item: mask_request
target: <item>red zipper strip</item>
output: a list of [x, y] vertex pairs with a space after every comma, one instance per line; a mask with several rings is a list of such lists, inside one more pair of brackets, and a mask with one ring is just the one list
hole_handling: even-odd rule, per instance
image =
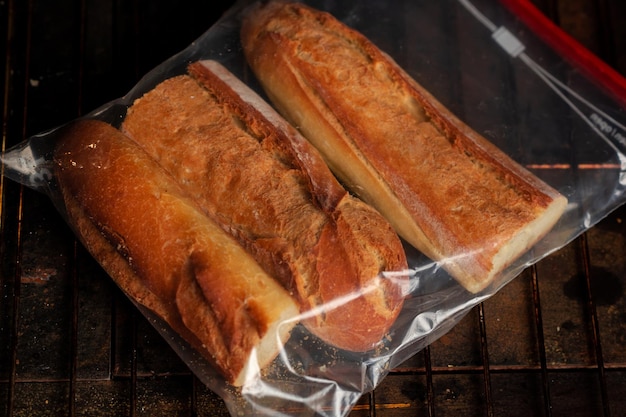
[[556, 25], [528, 0], [498, 0], [533, 31], [539, 37], [567, 60], [580, 69], [590, 78], [611, 94], [620, 102], [622, 106], [626, 107], [626, 78]]

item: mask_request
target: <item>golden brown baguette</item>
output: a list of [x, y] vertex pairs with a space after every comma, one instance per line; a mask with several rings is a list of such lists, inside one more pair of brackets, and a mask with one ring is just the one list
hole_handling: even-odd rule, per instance
[[245, 16], [241, 33], [243, 47], [249, 64], [277, 109], [316, 146], [334, 172], [347, 187], [377, 208], [406, 240], [427, 256], [439, 262], [469, 291], [477, 292], [489, 285], [498, 274], [546, 234], [560, 217], [567, 203], [563, 196], [531, 174], [478, 134], [462, 123], [403, 71], [395, 62], [361, 34], [347, 27], [330, 15], [299, 4], [270, 2], [253, 7]]
[[270, 274], [274, 276], [296, 296], [306, 317], [303, 322], [310, 331], [334, 346], [353, 351], [365, 351], [380, 344], [402, 307], [405, 277], [384, 278], [384, 271], [406, 272], [407, 263], [400, 239], [388, 223], [377, 211], [348, 194], [339, 184], [314, 148], [265, 102], [216, 61], [192, 63], [189, 74], [172, 78], [161, 83], [133, 104], [122, 126], [124, 132], [139, 144], [172, 175], [203, 209], [240, 242]]
[[258, 372], [275, 358], [296, 322], [299, 311], [293, 298], [249, 256], [237, 242], [206, 216], [170, 176], [166, 173], [133, 142], [112, 126], [99, 121], [80, 121], [66, 128], [55, 154], [57, 178], [67, 210], [68, 219], [87, 248], [120, 287], [135, 301], [153, 311], [202, 354], [234, 385], [242, 385], [247, 378], [258, 376]]

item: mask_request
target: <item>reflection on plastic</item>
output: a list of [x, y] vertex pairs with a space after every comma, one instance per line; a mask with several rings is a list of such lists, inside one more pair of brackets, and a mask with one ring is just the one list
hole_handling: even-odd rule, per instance
[[483, 14], [469, 0], [458, 0], [473, 16], [492, 32], [493, 39], [510, 55], [514, 58], [518, 57], [558, 95], [583, 120], [615, 151], [619, 158], [621, 166], [620, 184], [626, 185], [626, 158], [624, 154], [626, 147], [626, 127], [615, 119], [611, 117], [557, 78], [531, 58], [528, 54], [524, 53], [525, 45], [504, 26], [498, 27]]
[[[345, 416], [363, 393], [375, 388], [390, 370], [444, 334], [475, 306], [489, 297], [528, 266], [562, 247], [624, 203], [624, 189], [626, 185], [626, 116], [613, 100], [585, 79], [566, 84], [562, 74], [571, 69], [570, 65], [537, 40], [525, 36], [523, 44], [510, 19], [495, 23], [485, 16], [507, 16], [498, 2], [457, 0], [409, 0], [387, 3], [376, 0], [335, 2], [309, 0], [316, 7], [326, 9], [342, 20], [365, 32], [377, 43], [389, 48], [389, 54], [447, 105], [456, 109], [468, 124], [482, 132], [494, 132], [490, 137], [525, 166], [567, 196], [570, 203], [564, 216], [551, 233], [530, 252], [509, 268], [496, 285], [478, 294], [469, 294], [447, 275], [441, 266], [408, 247], [409, 271], [386, 271], [380, 279], [395, 280], [408, 275], [410, 279], [404, 289], [407, 303], [380, 350], [359, 354], [340, 351], [321, 342], [300, 326], [296, 327], [269, 371], [259, 374], [258, 364], [250, 363], [248, 378], [241, 391], [231, 387], [188, 345], [145, 308], [136, 305], [201, 381], [222, 397], [233, 415], [308, 416]], [[191, 46], [146, 75], [126, 96], [105, 105], [86, 116], [116, 124], [123, 120], [127, 106], [163, 79], [183, 72], [190, 61], [201, 59], [216, 59], [258, 91], [258, 86], [248, 73], [239, 45], [239, 25], [242, 9], [251, 2], [243, 0]], [[47, 192], [55, 199], [54, 189], [50, 189], [49, 149], [54, 146], [55, 134], [47, 132], [30, 139], [2, 154], [2, 165], [5, 176], [32, 188]], [[450, 31], [458, 30], [442, 17], [456, 6], [469, 11], [459, 18], [465, 31], [462, 36], [450, 36]], [[487, 86], [485, 80], [494, 74], [477, 74], [482, 59], [491, 67], [504, 66], [508, 79], [497, 79]], [[309, 312], [307, 317], [331, 309], [355, 298], [358, 294], [349, 294]], [[471, 54], [461, 56], [455, 42], [464, 42], [463, 47], [471, 46]], [[494, 35], [494, 41], [485, 43], [485, 27]], [[428, 39], [419, 44], [415, 39]]]

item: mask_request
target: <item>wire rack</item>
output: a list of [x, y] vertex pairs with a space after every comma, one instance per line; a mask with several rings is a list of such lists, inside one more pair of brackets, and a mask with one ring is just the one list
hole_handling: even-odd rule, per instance
[[[626, 209], [621, 208], [574, 242], [528, 270], [493, 297], [475, 308], [449, 333], [393, 371], [375, 391], [362, 397], [350, 415], [356, 416], [625, 416], [626, 408]], [[0, 276], [0, 416], [228, 416], [222, 400], [202, 385], [91, 259], [45, 197], [2, 178], [1, 187]], [[199, 4], [186, 0], [174, 4], [165, 1], [0, 0], [2, 69], [2, 149], [35, 133], [60, 124], [125, 93], [141, 75], [197, 38], [230, 4]], [[550, 0], [534, 2], [554, 21], [622, 73], [626, 73], [626, 4], [620, 0]], [[185, 22], [175, 28], [172, 22]]]

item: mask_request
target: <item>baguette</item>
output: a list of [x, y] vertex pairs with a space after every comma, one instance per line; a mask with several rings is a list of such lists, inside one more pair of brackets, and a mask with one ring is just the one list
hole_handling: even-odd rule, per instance
[[401, 241], [389, 224], [377, 211], [349, 194], [337, 181], [314, 148], [265, 102], [221, 65], [213, 61], [191, 63], [188, 74], [165, 80], [131, 105], [121, 129], [142, 147], [197, 201], [204, 211], [240, 242], [265, 269], [296, 297], [303, 315], [303, 324], [313, 333], [329, 344], [349, 351], [366, 351], [380, 346], [402, 307], [407, 276], [400, 274], [385, 278], [385, 271], [406, 272], [407, 263]]
[[404, 239], [424, 254], [439, 263], [470, 292], [479, 292], [492, 283], [503, 270], [528, 250], [554, 226], [567, 206], [566, 198], [534, 176], [454, 116], [421, 86], [407, 75], [395, 62], [361, 34], [343, 24], [327, 13], [297, 3], [270, 2], [253, 6], [244, 17], [241, 33], [243, 49], [249, 64], [276, 108], [312, 142], [344, 185], [380, 211]]
[[86, 247], [128, 296], [155, 313], [213, 364], [232, 386], [240, 386], [249, 378], [254, 377], [275, 358], [296, 322], [299, 311], [294, 299], [250, 257], [237, 242], [206, 216], [180, 186], [135, 144], [115, 128], [103, 122], [84, 120], [67, 127], [55, 152], [56, 174], [69, 221]]

